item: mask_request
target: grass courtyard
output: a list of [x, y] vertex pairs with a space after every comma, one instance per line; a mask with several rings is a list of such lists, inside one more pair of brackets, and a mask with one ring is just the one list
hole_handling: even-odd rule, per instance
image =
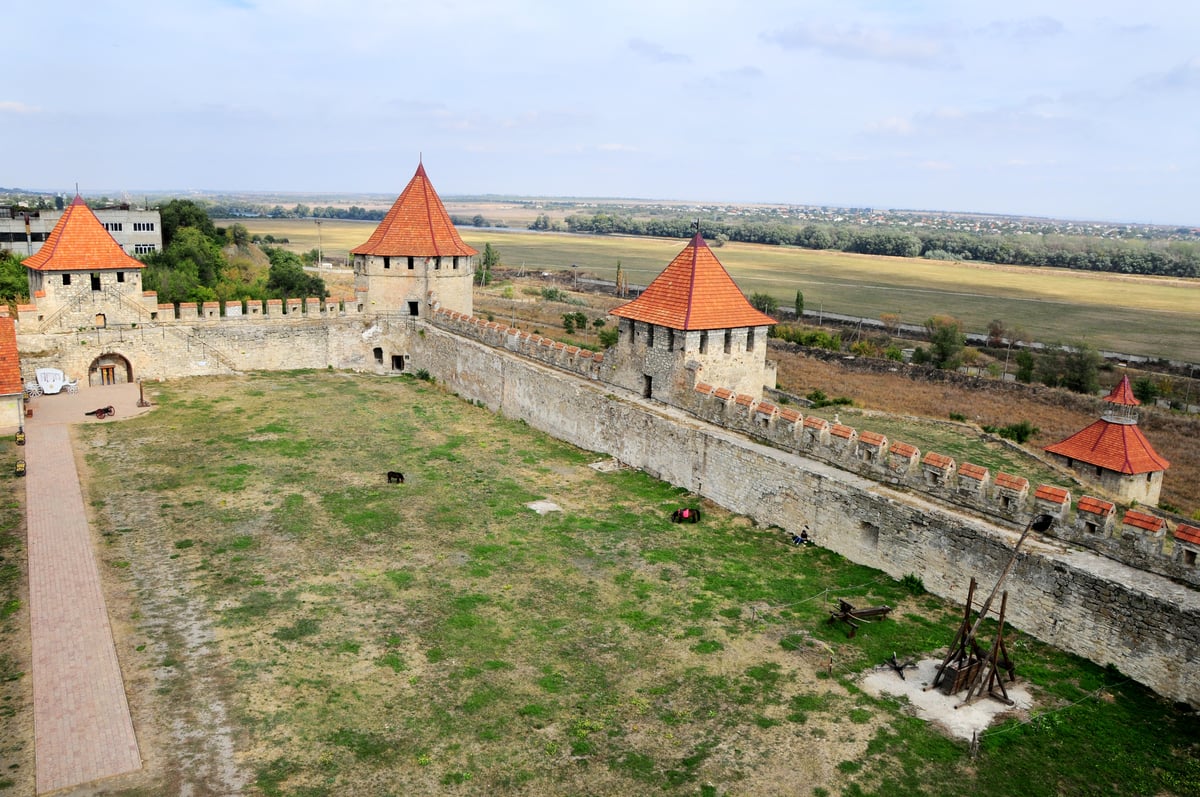
[[[294, 372], [171, 382], [156, 387], [156, 409], [145, 417], [77, 429], [118, 644], [147, 770], [114, 794], [418, 794], [963, 794], [1082, 794], [1200, 794], [1200, 723], [1125, 678], [1015, 634], [1009, 647], [1038, 700], [1029, 715], [1015, 715], [984, 736], [978, 757], [907, 713], [898, 701], [872, 698], [856, 687], [855, 676], [892, 655], [920, 655], [948, 645], [961, 609], [822, 549], [790, 547], [779, 533], [707, 505], [704, 523], [675, 527], [666, 516], [694, 498], [635, 471], [600, 472], [588, 466], [599, 458], [460, 400], [430, 382], [323, 372]], [[824, 622], [837, 598], [897, 607], [889, 619], [864, 627], [854, 639]], [[540, 515], [525, 505], [550, 500], [562, 509]], [[404, 471], [405, 485], [386, 484], [387, 470]]]

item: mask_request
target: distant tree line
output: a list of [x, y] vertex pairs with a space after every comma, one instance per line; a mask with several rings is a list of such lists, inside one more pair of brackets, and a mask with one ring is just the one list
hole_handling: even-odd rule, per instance
[[[920, 257], [1133, 274], [1190, 277], [1200, 276], [1200, 245], [1193, 242], [1124, 240], [1047, 234], [976, 234], [851, 225], [794, 225], [781, 222], [702, 221], [700, 230], [707, 239], [901, 257]], [[638, 235], [687, 239], [696, 233], [695, 221], [684, 217], [643, 219], [627, 215], [600, 212], [589, 215], [569, 215], [563, 225], [567, 231], [578, 233]], [[548, 218], [540, 215], [530, 229], [554, 229]]]
[[252, 217], [305, 219], [309, 218], [351, 220], [378, 221], [383, 219], [387, 211], [382, 209], [368, 209], [355, 205], [347, 207], [319, 206], [311, 206], [300, 203], [286, 208], [278, 204], [271, 206], [242, 202], [224, 202], [222, 203], [208, 203], [202, 206], [211, 217], [220, 218]]

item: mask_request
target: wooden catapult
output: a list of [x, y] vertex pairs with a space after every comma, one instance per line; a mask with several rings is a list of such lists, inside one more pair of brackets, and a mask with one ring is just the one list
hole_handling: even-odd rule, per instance
[[[954, 695], [966, 689], [966, 695], [956, 708], [966, 705], [985, 694], [1010, 706], [1015, 703], [1008, 696], [1000, 671], [1006, 671], [1010, 682], [1015, 680], [1015, 667], [1009, 656], [1004, 637], [1004, 631], [1008, 593], [1001, 588], [1016, 560], [1020, 548], [1030, 531], [1045, 532], [1053, 525], [1054, 517], [1041, 513], [1030, 522], [1018, 540], [1010, 558], [992, 591], [972, 622], [976, 584], [976, 579], [971, 578], [963, 617], [946, 657], [939, 667], [928, 689], [940, 688], [946, 695]], [[987, 652], [979, 644], [978, 633], [998, 593], [1001, 597], [995, 640]]]

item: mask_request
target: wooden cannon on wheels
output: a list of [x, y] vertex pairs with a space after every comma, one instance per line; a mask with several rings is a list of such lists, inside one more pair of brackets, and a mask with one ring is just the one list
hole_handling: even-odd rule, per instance
[[999, 671], [1006, 671], [1011, 682], [1015, 677], [1015, 667], [1009, 656], [1004, 640], [1004, 628], [1008, 592], [1002, 594], [995, 640], [989, 650], [984, 651], [979, 644], [977, 637], [979, 630], [1016, 559], [1021, 545], [1032, 530], [1043, 534], [1054, 524], [1054, 518], [1046, 513], [1035, 517], [1027, 526], [1018, 540], [1010, 558], [991, 593], [981, 607], [973, 623], [971, 617], [974, 608], [975, 578], [971, 579], [963, 617], [946, 657], [938, 668], [929, 689], [940, 688], [946, 695], [954, 695], [966, 688], [967, 694], [956, 709], [985, 694], [1012, 706]]

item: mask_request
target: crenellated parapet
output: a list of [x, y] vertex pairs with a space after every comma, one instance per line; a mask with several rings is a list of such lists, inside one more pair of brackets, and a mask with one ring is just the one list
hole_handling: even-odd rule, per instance
[[522, 356], [593, 379], [600, 379], [605, 355], [585, 349], [474, 316], [439, 307], [431, 312], [427, 319], [436, 326], [445, 330], [496, 348], [502, 348]]
[[1167, 520], [1143, 511], [1130, 509], [1117, 521], [1117, 505], [1099, 498], [1082, 495], [1075, 504], [1070, 490], [1056, 485], [1031, 485], [1027, 478], [960, 461], [939, 452], [923, 452], [907, 442], [889, 440], [886, 436], [784, 407], [721, 387], [698, 381], [680, 407], [703, 420], [820, 461], [824, 461], [867, 478], [894, 485], [1022, 527], [1031, 515], [1048, 514], [1056, 519], [1053, 536], [1084, 546], [1115, 560], [1152, 572], [1200, 586], [1200, 530], [1180, 523], [1174, 536], [1169, 535]]

